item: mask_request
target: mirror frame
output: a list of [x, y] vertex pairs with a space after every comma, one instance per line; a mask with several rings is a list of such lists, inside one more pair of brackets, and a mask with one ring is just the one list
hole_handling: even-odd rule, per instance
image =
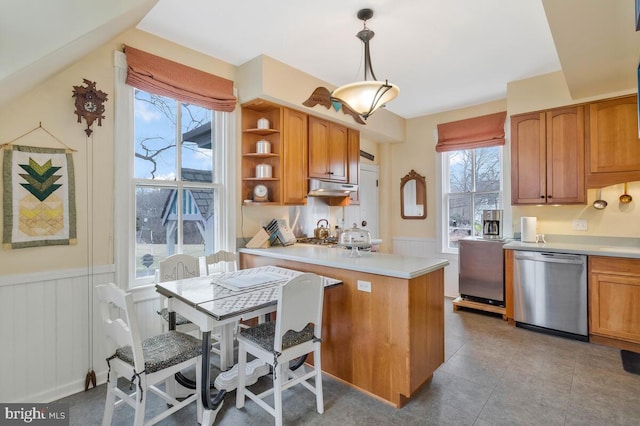
[[[404, 219], [425, 219], [427, 216], [427, 200], [426, 181], [425, 177], [419, 174], [414, 170], [412, 169], [408, 174], [401, 178], [400, 191], [400, 195], [401, 201], [400, 205], [401, 211], [401, 217]], [[411, 181], [415, 181], [416, 193], [416, 203], [424, 205], [422, 216], [409, 216], [405, 214], [404, 207], [404, 186]]]

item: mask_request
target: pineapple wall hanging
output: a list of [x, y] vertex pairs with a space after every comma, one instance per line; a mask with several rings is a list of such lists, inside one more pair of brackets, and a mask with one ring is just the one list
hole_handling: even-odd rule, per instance
[[[72, 150], [48, 131], [40, 124], [37, 128], [3, 145], [4, 150], [3, 157], [3, 248], [12, 249], [42, 246], [76, 244], [75, 178], [73, 165]], [[13, 142], [37, 130], [42, 130], [65, 146], [65, 149], [13, 145]]]

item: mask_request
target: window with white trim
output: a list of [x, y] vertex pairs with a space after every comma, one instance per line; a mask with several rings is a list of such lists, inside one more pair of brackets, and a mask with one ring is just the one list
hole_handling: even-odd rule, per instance
[[458, 241], [467, 236], [482, 236], [482, 211], [486, 209], [502, 209], [502, 164], [503, 146], [493, 146], [480, 148], [443, 152], [441, 156], [443, 176], [442, 182], [443, 188], [443, 237], [443, 251], [456, 252], [458, 247]]
[[115, 52], [116, 77], [115, 176], [114, 248], [116, 277], [124, 288], [153, 283], [159, 261], [172, 254], [184, 253], [199, 257], [221, 250], [235, 251], [235, 221], [234, 158], [232, 150], [228, 149], [228, 142], [232, 137], [233, 113], [215, 111], [137, 89], [126, 84], [126, 59], [121, 52]]
[[218, 250], [219, 246], [216, 236], [219, 228], [219, 191], [221, 184], [217, 176], [216, 159], [220, 154], [212, 130], [216, 124], [211, 110], [140, 90], [134, 88], [134, 167], [136, 240], [135, 245], [135, 276], [137, 280], [154, 274], [159, 261], [173, 254], [182, 253], [200, 257]]

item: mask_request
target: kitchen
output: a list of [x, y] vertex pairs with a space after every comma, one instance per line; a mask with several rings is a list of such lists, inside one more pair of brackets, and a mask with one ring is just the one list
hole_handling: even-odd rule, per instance
[[[587, 100], [571, 96], [563, 72], [559, 71], [508, 83], [506, 98], [464, 108], [404, 120], [386, 111], [381, 111], [368, 122], [361, 135], [360, 149], [374, 155], [374, 160], [359, 159], [363, 163], [378, 165], [380, 171], [379, 236], [383, 240], [380, 251], [450, 259], [450, 266], [445, 269], [445, 295], [452, 298], [458, 295], [456, 263], [457, 255], [440, 252], [438, 236], [439, 176], [437, 172], [438, 160], [432, 136], [438, 124], [507, 110], [512, 115], [567, 105]], [[2, 389], [2, 400], [38, 398], [51, 400], [68, 390], [76, 389], [89, 364], [102, 368], [103, 360], [98, 357], [90, 364], [87, 337], [76, 337], [65, 331], [84, 323], [87, 315], [87, 292], [73, 287], [74, 282], [87, 280], [87, 212], [83, 209], [84, 222], [79, 227], [82, 244], [67, 247], [29, 249], [28, 253], [17, 250], [0, 252], [3, 275], [2, 298], [5, 323], [15, 325], [5, 328], [4, 340], [13, 341], [18, 349], [15, 355], [2, 351], [2, 365], [10, 369], [5, 377], [12, 377], [12, 385]], [[21, 135], [40, 121], [58, 137], [75, 147], [87, 147], [87, 140], [69, 118], [70, 110], [50, 106], [69, 101], [71, 86], [85, 77], [98, 81], [107, 93], [113, 94], [113, 51], [128, 43], [234, 80], [242, 87], [244, 100], [268, 96], [298, 110], [312, 89], [326, 83], [268, 57], [261, 57], [251, 61], [238, 72], [230, 65], [139, 30], [130, 29], [82, 56], [77, 62], [35, 86], [18, 99], [1, 106], [0, 127], [5, 141]], [[586, 204], [570, 206], [512, 206], [509, 191], [504, 194], [506, 236], [520, 231], [520, 217], [538, 217], [538, 233], [545, 233], [551, 242], [553, 235], [628, 237], [637, 238], [640, 234], [640, 223], [634, 202], [624, 209], [618, 208], [616, 200], [624, 190], [622, 182], [602, 188], [602, 198], [609, 202], [608, 208], [600, 212], [590, 207], [597, 195], [596, 188], [588, 189]], [[92, 207], [94, 227], [90, 231], [93, 243], [91, 268], [97, 282], [114, 279], [113, 228], [99, 225], [113, 222], [113, 120], [105, 120], [102, 127], [96, 127], [91, 143], [95, 195], [99, 194]], [[427, 217], [423, 220], [402, 220], [399, 216], [399, 182], [412, 168], [425, 176], [427, 184]], [[288, 206], [246, 206], [235, 220], [235, 237], [251, 238], [270, 218], [290, 218]], [[55, 364], [40, 365], [27, 355], [36, 349], [21, 334], [34, 336], [49, 346], [64, 345], [76, 348]], [[44, 300], [55, 298], [57, 292], [74, 294], [75, 301], [60, 305], [56, 310], [69, 312], [59, 330], [52, 330], [48, 324], [51, 319], [36, 312], [46, 311]], [[611, 88], [586, 98], [600, 99], [635, 93], [634, 85], [628, 84], [622, 88]], [[328, 120], [352, 126], [350, 117], [317, 107], [312, 112]], [[322, 206], [317, 219], [327, 217], [332, 225], [341, 219], [343, 207]], [[83, 182], [89, 182], [88, 162], [78, 157], [79, 195], [87, 192]], [[14, 310], [14, 305], [27, 305], [27, 299], [38, 299], [30, 310], [21, 313]], [[577, 219], [587, 220], [587, 231], [572, 230], [572, 222]], [[631, 195], [640, 194], [639, 181], [630, 181], [627, 189]], [[240, 187], [240, 152], [238, 147], [235, 173]], [[53, 280], [62, 282], [57, 290], [43, 284]], [[114, 117], [113, 102], [107, 102], [107, 116]], [[78, 198], [78, 206], [87, 206], [88, 198]], [[238, 190], [237, 207], [246, 196]], [[505, 182], [510, 182], [510, 170], [505, 166]], [[255, 76], [262, 77], [262, 87], [256, 87]], [[309, 232], [318, 223], [315, 216], [310, 222]], [[60, 377], [51, 377], [50, 371], [61, 371]], [[14, 375], [13, 371], [25, 371], [26, 377]], [[74, 334], [84, 336], [83, 327]], [[141, 301], [150, 295], [140, 294]], [[507, 139], [511, 128], [506, 125]], [[78, 360], [67, 363], [63, 358]], [[288, 84], [281, 84], [285, 75]]]

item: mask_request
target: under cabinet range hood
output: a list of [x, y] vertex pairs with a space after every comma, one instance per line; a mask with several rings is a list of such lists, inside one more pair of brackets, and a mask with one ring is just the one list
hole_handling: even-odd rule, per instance
[[341, 183], [332, 182], [315, 179], [309, 179], [309, 191], [308, 196], [321, 197], [334, 197], [338, 196], [345, 197], [358, 190], [358, 185]]

